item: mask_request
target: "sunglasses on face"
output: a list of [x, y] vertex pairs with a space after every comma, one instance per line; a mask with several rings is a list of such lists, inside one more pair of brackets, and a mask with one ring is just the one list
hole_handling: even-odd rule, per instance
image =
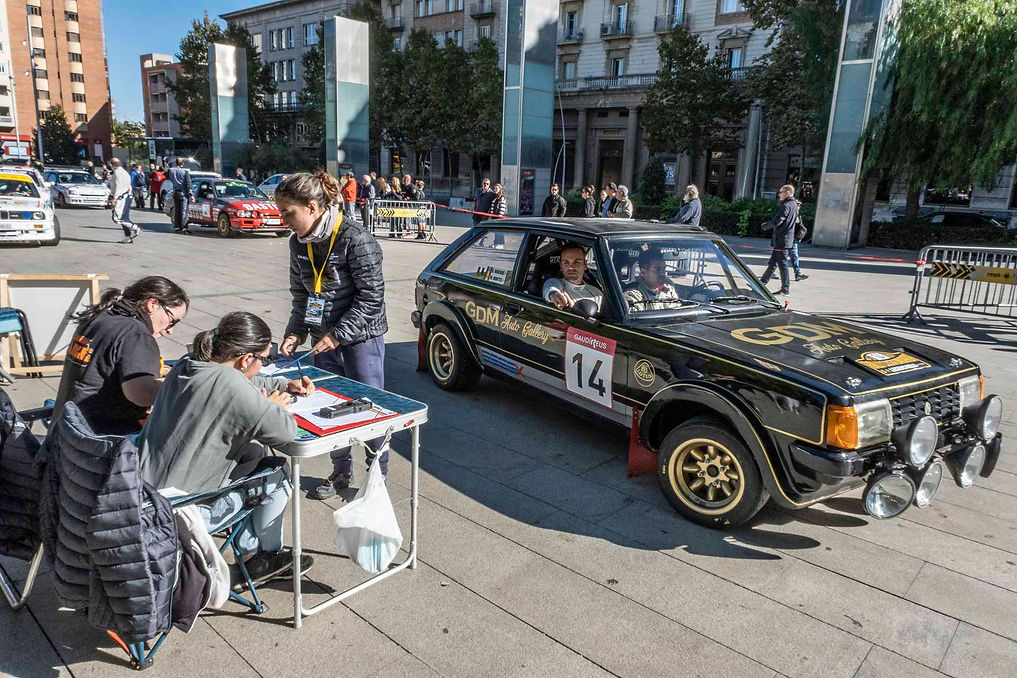
[[260, 361], [263, 366], [270, 365], [278, 360], [278, 357], [268, 356], [256, 354], [252, 354], [254, 358]]
[[170, 322], [167, 329], [171, 329], [177, 325], [181, 320], [172, 313], [167, 306], [160, 304], [170, 319]]

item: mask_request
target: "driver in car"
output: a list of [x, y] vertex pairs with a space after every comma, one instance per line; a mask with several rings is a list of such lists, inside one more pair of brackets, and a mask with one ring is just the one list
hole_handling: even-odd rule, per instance
[[664, 257], [659, 250], [650, 249], [640, 253], [638, 261], [639, 265], [639, 278], [635, 285], [624, 293], [625, 299], [631, 310], [659, 310], [673, 307], [681, 303], [681, 299], [676, 289], [670, 282], [667, 277]]
[[566, 244], [560, 252], [560, 262], [561, 278], [551, 278], [546, 281], [543, 287], [542, 294], [543, 298], [560, 310], [570, 309], [578, 301], [582, 299], [590, 299], [596, 304], [598, 311], [601, 304], [603, 293], [598, 287], [584, 282], [584, 274], [587, 268], [585, 248], [577, 244]]

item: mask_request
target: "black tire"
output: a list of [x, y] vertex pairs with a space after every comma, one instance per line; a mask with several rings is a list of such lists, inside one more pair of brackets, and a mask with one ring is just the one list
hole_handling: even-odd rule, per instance
[[[741, 439], [719, 420], [708, 417], [696, 417], [678, 426], [666, 436], [660, 446], [658, 457], [658, 480], [662, 491], [671, 505], [688, 520], [712, 528], [736, 527], [750, 520], [768, 501], [769, 495], [762, 482], [760, 471], [753, 457]], [[704, 479], [714, 479], [703, 483]]]
[[217, 220], [217, 231], [221, 238], [231, 238], [235, 233], [231, 227], [228, 215], [221, 212]]
[[61, 232], [59, 220], [54, 217], [54, 239], [40, 242], [44, 246], [56, 246], [60, 242], [61, 236]]
[[428, 370], [434, 382], [445, 391], [468, 390], [477, 384], [481, 376], [481, 371], [475, 360], [453, 330], [445, 322], [438, 322], [429, 331], [427, 339], [427, 356]]

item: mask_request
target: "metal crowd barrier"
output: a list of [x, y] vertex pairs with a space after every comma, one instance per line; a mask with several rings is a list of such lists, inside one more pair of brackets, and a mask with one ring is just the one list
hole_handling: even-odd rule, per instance
[[916, 263], [916, 270], [910, 308], [904, 319], [911, 321], [915, 319], [923, 320], [919, 308], [932, 308], [1008, 318], [1017, 318], [1017, 248], [993, 248], [933, 245], [923, 248]]
[[434, 233], [436, 211], [434, 202], [425, 202], [382, 200], [375, 199], [369, 203], [369, 228], [376, 237], [380, 234], [391, 237], [416, 238], [422, 232], [426, 236], [420, 239], [430, 242], [437, 242]]

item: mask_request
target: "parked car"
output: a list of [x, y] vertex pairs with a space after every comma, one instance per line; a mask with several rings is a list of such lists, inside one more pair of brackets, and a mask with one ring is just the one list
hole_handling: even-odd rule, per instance
[[278, 238], [291, 233], [283, 224], [276, 204], [250, 182], [235, 180], [213, 180], [205, 179], [198, 182], [195, 188], [196, 197], [188, 206], [186, 222], [208, 227], [215, 227], [221, 237], [231, 237], [238, 233], [274, 233]]
[[991, 217], [977, 212], [939, 210], [918, 217], [917, 223], [939, 224], [950, 227], [990, 226], [1000, 228], [1006, 228], [1007, 224]]
[[[170, 180], [166, 178], [160, 186], [160, 191], [163, 201], [163, 211], [173, 219], [173, 186]], [[197, 171], [191, 170], [190, 174], [192, 185], [192, 190], [194, 190], [199, 182], [204, 179], [222, 179], [221, 175], [215, 172]]]
[[259, 183], [258, 188], [269, 197], [274, 198], [275, 191], [281, 181], [288, 175], [283, 173], [271, 175], [260, 184]]
[[48, 246], [58, 245], [60, 238], [60, 230], [59, 223], [54, 214], [48, 193], [44, 196], [30, 176], [24, 172], [12, 171], [7, 168], [0, 168], [0, 242], [32, 242]]
[[15, 165], [13, 166], [4, 167], [4, 171], [22, 174], [30, 178], [42, 197], [48, 205], [52, 206], [52, 201], [50, 193], [50, 183], [46, 180], [41, 172], [37, 168], [26, 165]]
[[[412, 323], [419, 329], [418, 369], [427, 369], [437, 386], [447, 390], [468, 389], [484, 374], [525, 385], [629, 431], [630, 455], [655, 455], [659, 486], [673, 507], [691, 521], [714, 527], [742, 525], [768, 501], [791, 510], [864, 486], [863, 507], [875, 519], [897, 516], [911, 505], [929, 505], [948, 467], [962, 488], [993, 472], [1001, 447], [1002, 399], [984, 395], [978, 365], [936, 348], [835, 319], [784, 309], [719, 236], [696, 228], [613, 219], [506, 219], [475, 226], [440, 253], [417, 278]], [[559, 276], [564, 245], [576, 243], [588, 251], [582, 281], [603, 291], [600, 305], [587, 298], [561, 310], [543, 299], [544, 284]], [[568, 410], [546, 406], [549, 445], [554, 443], [554, 420]]]
[[66, 208], [74, 206], [83, 206], [104, 208], [109, 204], [110, 192], [108, 186], [99, 181], [89, 172], [82, 170], [48, 170], [43, 174], [50, 187], [49, 191], [57, 207]]

